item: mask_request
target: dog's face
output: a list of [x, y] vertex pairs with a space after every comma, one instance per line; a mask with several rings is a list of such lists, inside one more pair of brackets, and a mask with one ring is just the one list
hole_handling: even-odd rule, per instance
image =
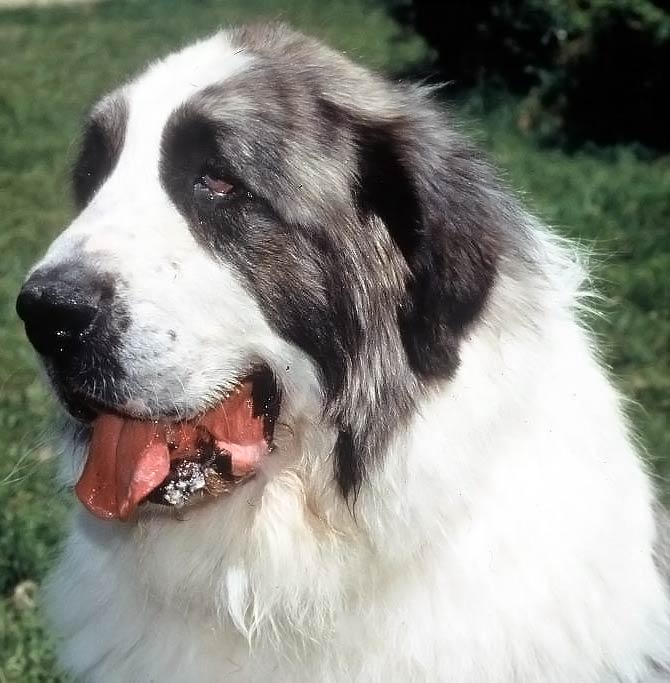
[[421, 387], [456, 370], [459, 339], [481, 310], [495, 275], [501, 242], [495, 222], [510, 206], [492, 207], [496, 189], [485, 167], [444, 126], [443, 119], [419, 91], [387, 84], [316, 43], [281, 27], [261, 27], [220, 34], [161, 61], [96, 105], [86, 125], [72, 184], [80, 213], [49, 250], [25, 284], [18, 306], [30, 339], [42, 356], [54, 387], [74, 417], [85, 422], [105, 410], [140, 419], [188, 419], [216, 406], [233, 387], [246, 380], [256, 383], [254, 400], [278, 404], [279, 422], [295, 432], [306, 419], [331, 435], [329, 450], [334, 452], [334, 478], [345, 495], [356, 489], [384, 443], [405, 420]]

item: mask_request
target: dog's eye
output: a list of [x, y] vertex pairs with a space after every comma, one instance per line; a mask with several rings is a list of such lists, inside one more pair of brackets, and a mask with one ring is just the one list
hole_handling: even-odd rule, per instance
[[206, 173], [201, 179], [202, 183], [215, 195], [226, 195], [231, 193], [235, 189], [234, 185], [221, 178], [214, 177]]
[[234, 184], [225, 179], [206, 173], [198, 178], [194, 184], [194, 194], [197, 201], [207, 204], [229, 196], [235, 194], [237, 188]]

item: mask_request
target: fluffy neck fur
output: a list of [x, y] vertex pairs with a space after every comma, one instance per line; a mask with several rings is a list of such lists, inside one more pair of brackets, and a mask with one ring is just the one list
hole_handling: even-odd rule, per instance
[[77, 512], [63, 557], [48, 589], [49, 600], [63, 638], [63, 662], [84, 680], [257, 681], [373, 681], [390, 680], [591, 682], [664, 680], [653, 662], [670, 663], [670, 611], [651, 553], [655, 536], [650, 482], [622, 424], [620, 401], [594, 357], [589, 336], [575, 320], [581, 272], [561, 247], [543, 236], [538, 240], [536, 260], [543, 268], [519, 273], [506, 263], [483, 318], [461, 345], [461, 363], [454, 379], [425, 393], [408, 428], [394, 435], [387, 452], [362, 489], [352, 512], [335, 488], [328, 456], [336, 436], [313, 419], [298, 420], [270, 468], [275, 468], [227, 500], [184, 513], [184, 518], [145, 517], [133, 526], [102, 522]]

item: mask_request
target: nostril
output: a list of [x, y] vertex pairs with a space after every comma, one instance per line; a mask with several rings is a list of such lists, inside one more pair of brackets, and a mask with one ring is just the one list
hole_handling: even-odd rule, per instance
[[74, 342], [82, 338], [91, 326], [98, 312], [98, 306], [94, 296], [68, 287], [37, 285], [27, 283], [19, 294], [16, 305], [17, 314], [24, 321], [27, 334], [31, 342], [40, 353], [47, 354], [62, 352]]

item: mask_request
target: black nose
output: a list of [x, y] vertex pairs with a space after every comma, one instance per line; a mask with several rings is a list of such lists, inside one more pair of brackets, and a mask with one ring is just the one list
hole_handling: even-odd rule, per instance
[[78, 346], [82, 344], [100, 319], [101, 303], [101, 292], [94, 279], [79, 271], [43, 273], [38, 271], [25, 283], [19, 294], [16, 304], [17, 313], [24, 322], [28, 338], [38, 352], [47, 356], [56, 356], [72, 352]]

